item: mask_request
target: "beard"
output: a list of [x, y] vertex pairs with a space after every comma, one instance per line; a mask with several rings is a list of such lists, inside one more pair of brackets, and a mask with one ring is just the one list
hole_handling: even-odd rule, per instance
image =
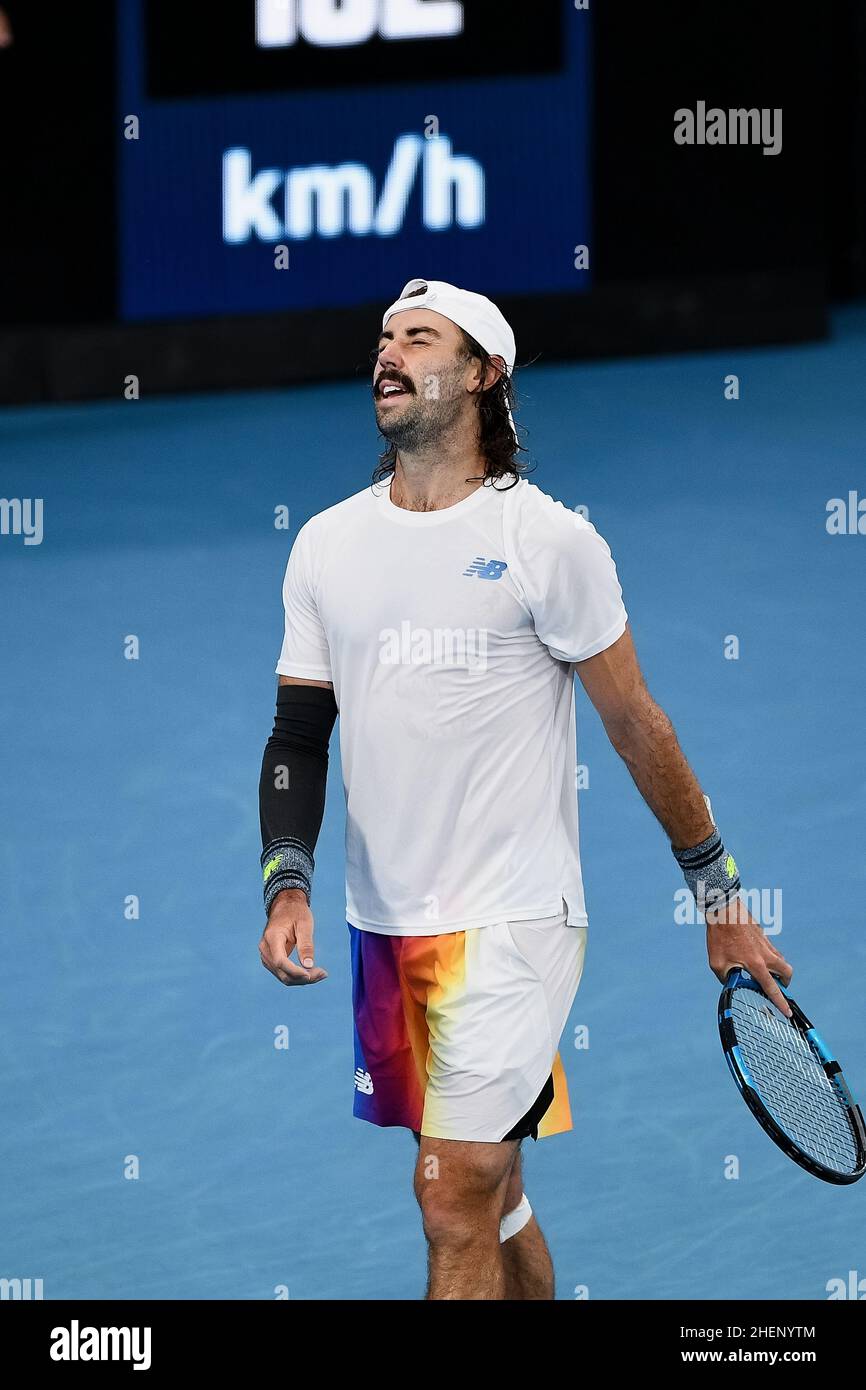
[[440, 376], [440, 389], [445, 388], [444, 393], [437, 398], [426, 398], [419, 394], [412, 395], [393, 411], [382, 407], [376, 401], [376, 415], [379, 431], [389, 443], [410, 453], [418, 451], [436, 443], [444, 434], [450, 430], [460, 414], [461, 401], [455, 385], [454, 395], [449, 397], [448, 388], [452, 383]]

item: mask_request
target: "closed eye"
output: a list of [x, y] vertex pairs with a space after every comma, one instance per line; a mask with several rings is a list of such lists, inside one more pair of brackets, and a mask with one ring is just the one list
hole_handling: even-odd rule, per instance
[[[383, 349], [388, 344], [382, 344], [381, 346], [373, 349], [370, 354], [370, 360], [375, 361]], [[409, 345], [427, 346], [431, 345], [430, 340], [413, 339]]]

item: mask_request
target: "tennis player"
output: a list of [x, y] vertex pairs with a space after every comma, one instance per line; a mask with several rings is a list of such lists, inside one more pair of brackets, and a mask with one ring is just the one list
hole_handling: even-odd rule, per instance
[[[389, 444], [369, 487], [308, 520], [294, 541], [283, 584], [285, 619], [275, 724], [263, 757], [260, 796], [266, 924], [260, 944], [261, 961], [284, 985], [314, 985], [327, 977], [316, 961], [310, 900], [315, 846], [323, 815], [329, 739], [338, 713], [346, 806], [346, 887], [355, 1031], [354, 1114], [375, 1124], [409, 1128], [419, 1141], [414, 1183], [429, 1251], [428, 1299], [552, 1299], [555, 1279], [547, 1246], [523, 1188], [520, 1144], [571, 1129], [567, 1084], [557, 1048], [585, 965], [587, 921], [579, 855], [573, 677], [576, 670], [614, 745], [661, 826], [706, 917], [709, 965], [721, 980], [734, 963], [747, 967], [786, 1015], [789, 1009], [769, 970], [788, 982], [792, 971], [736, 897], [740, 881], [668, 718], [652, 699], [641, 676], [611, 551], [592, 525], [526, 479], [512, 416], [515, 338], [503, 315], [489, 299], [441, 281], [412, 280], [386, 311], [373, 357], [372, 395], [379, 430]], [[627, 842], [619, 844], [623, 876], [630, 877]]]

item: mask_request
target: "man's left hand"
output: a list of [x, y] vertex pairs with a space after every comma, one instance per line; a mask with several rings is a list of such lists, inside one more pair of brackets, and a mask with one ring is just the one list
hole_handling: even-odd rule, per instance
[[769, 998], [786, 1017], [791, 1017], [791, 1010], [771, 971], [778, 975], [786, 987], [789, 983], [794, 970], [767, 938], [759, 924], [753, 920], [741, 899], [735, 899], [722, 908], [707, 910], [707, 948], [710, 968], [723, 984], [732, 967], [739, 966], [748, 971]]

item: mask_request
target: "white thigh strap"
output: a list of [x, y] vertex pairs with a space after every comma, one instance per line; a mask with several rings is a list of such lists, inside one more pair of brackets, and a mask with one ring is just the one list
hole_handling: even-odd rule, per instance
[[500, 1243], [504, 1242], [519, 1232], [528, 1222], [532, 1215], [532, 1210], [527, 1197], [523, 1194], [520, 1203], [510, 1212], [503, 1217], [500, 1223]]

